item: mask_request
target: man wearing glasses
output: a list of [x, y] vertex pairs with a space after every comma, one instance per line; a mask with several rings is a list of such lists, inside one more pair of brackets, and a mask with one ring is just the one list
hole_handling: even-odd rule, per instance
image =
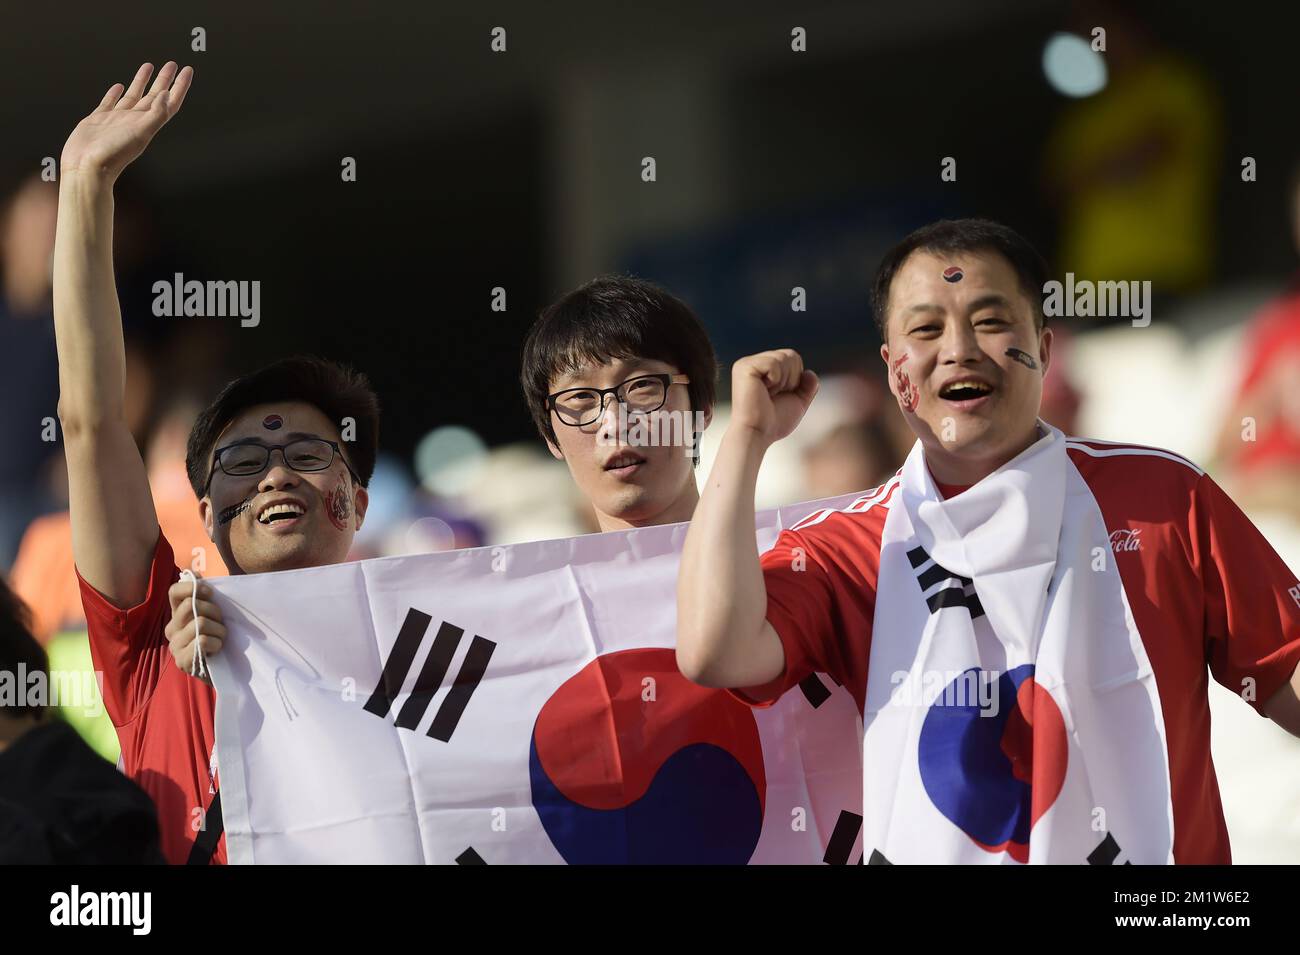
[[[153, 67], [143, 65], [127, 90], [117, 83], [72, 133], [62, 151], [58, 226], [54, 262], [54, 313], [61, 388], [59, 410], [66, 446], [74, 553], [95, 669], [103, 674], [103, 695], [121, 743], [124, 770], [157, 804], [163, 854], [171, 863], [225, 862], [214, 759], [214, 692], [208, 684], [187, 675], [195, 663], [190, 581], [179, 581], [178, 560], [189, 565], [193, 555], [175, 555], [159, 529], [145, 469], [124, 417], [124, 347], [112, 262], [113, 184], [181, 105], [193, 74], [168, 62], [146, 92]], [[205, 528], [231, 573], [258, 573], [342, 562], [364, 518], [377, 447], [378, 404], [365, 378], [329, 362], [301, 357], [282, 361], [230, 383], [196, 421], [187, 448], [187, 470]], [[203, 620], [202, 651], [216, 652], [225, 633], [218, 619]], [[213, 611], [207, 586], [198, 587], [200, 617]]]
[[712, 419], [717, 365], [711, 342], [690, 307], [654, 284], [629, 277], [612, 276], [597, 279], [569, 293], [544, 310], [524, 341], [521, 377], [524, 396], [537, 427], [552, 454], [567, 464], [575, 482], [592, 507], [601, 531], [688, 521], [699, 499], [694, 473], [698, 460], [698, 438]]
[[[717, 365], [710, 341], [691, 309], [659, 287], [630, 278], [601, 278], [568, 294], [544, 311], [525, 341], [522, 378], [525, 395], [539, 430], [554, 455], [567, 463], [576, 482], [592, 504], [601, 531], [689, 520], [698, 497], [692, 466], [698, 461], [698, 437], [711, 418]], [[340, 416], [318, 412], [333, 405], [324, 393], [294, 410], [258, 400], [260, 390], [276, 391], [270, 376], [255, 384], [234, 383], [199, 420], [189, 443], [188, 466], [206, 521], [230, 519], [230, 567], [234, 573], [319, 565], [343, 560], [347, 552], [329, 549], [351, 539], [348, 517], [364, 513], [366, 490], [335, 442], [320, 438]], [[171, 588], [171, 620], [166, 626], [177, 671], [191, 670], [195, 625], [188, 582], [180, 581]], [[201, 598], [198, 607], [204, 652], [217, 653], [226, 634], [218, 606]], [[250, 486], [297, 471], [300, 494], [271, 493], [248, 498]], [[264, 429], [280, 415], [295, 432], [283, 433], [284, 446], [269, 443]], [[279, 450], [289, 471], [270, 466]], [[181, 671], [168, 679], [200, 686]], [[373, 442], [367, 449], [367, 477], [375, 459]], [[207, 473], [195, 470], [210, 459]]]

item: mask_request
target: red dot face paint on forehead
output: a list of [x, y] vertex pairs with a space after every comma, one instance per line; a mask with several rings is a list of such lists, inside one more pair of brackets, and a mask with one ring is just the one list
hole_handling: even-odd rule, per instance
[[267, 415], [263, 422], [263, 428], [273, 431], [281, 428], [283, 422], [281, 416], [276, 414]]

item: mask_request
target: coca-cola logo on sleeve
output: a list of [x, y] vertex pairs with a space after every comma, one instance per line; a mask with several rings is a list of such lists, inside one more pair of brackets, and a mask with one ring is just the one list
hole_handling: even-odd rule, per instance
[[1140, 537], [1141, 529], [1124, 528], [1112, 531], [1109, 538], [1113, 552], [1130, 551], [1140, 551]]

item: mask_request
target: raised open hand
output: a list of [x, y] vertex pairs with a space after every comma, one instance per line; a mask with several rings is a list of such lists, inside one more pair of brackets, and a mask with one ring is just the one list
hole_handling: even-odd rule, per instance
[[169, 61], [161, 69], [146, 93], [145, 89], [153, 70], [151, 63], [142, 64], [126, 92], [119, 82], [109, 88], [99, 106], [79, 123], [67, 140], [63, 149], [60, 167], [62, 172], [91, 171], [114, 178], [143, 152], [159, 129], [180, 110], [194, 74], [190, 66], [179, 70], [175, 61]]

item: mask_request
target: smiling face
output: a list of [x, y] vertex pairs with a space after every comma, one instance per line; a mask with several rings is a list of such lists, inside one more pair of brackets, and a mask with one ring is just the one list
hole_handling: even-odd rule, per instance
[[[594, 508], [601, 531], [689, 520], [698, 499], [691, 458], [682, 443], [651, 445], [638, 438], [637, 419], [662, 442], [689, 434], [696, 424], [686, 384], [670, 384], [663, 408], [646, 416], [628, 415], [625, 433], [620, 434], [618, 404], [612, 395], [607, 396], [604, 415], [589, 425], [571, 426], [564, 424], [554, 410], [550, 414], [558, 444], [547, 442], [554, 457], [566, 461], [575, 482]], [[659, 360], [621, 359], [601, 365], [588, 365], [576, 372], [551, 379], [550, 393], [577, 388], [611, 388], [642, 374], [681, 374], [680, 369]], [[706, 427], [712, 412], [706, 412], [702, 421]]]
[[889, 385], [910, 427], [922, 442], [933, 476], [946, 483], [972, 484], [1009, 460], [1034, 441], [1044, 375], [1050, 362], [1051, 331], [1037, 329], [1034, 306], [1008, 261], [994, 251], [944, 255], [919, 250], [910, 255], [894, 277], [888, 298], [887, 341], [880, 353], [888, 368]]
[[[232, 573], [254, 573], [339, 563], [346, 559], [354, 535], [361, 526], [368, 501], [367, 491], [354, 480], [338, 453], [327, 470], [304, 472], [288, 467], [280, 451], [272, 451], [267, 467], [258, 474], [234, 477], [216, 468], [207, 496], [200, 501], [200, 514], [206, 530]], [[338, 430], [318, 408], [300, 401], [252, 406], [233, 419], [217, 439], [216, 449], [247, 442], [265, 445], [285, 444], [302, 437], [315, 437], [340, 443]], [[212, 470], [214, 458], [210, 455], [207, 467]]]

